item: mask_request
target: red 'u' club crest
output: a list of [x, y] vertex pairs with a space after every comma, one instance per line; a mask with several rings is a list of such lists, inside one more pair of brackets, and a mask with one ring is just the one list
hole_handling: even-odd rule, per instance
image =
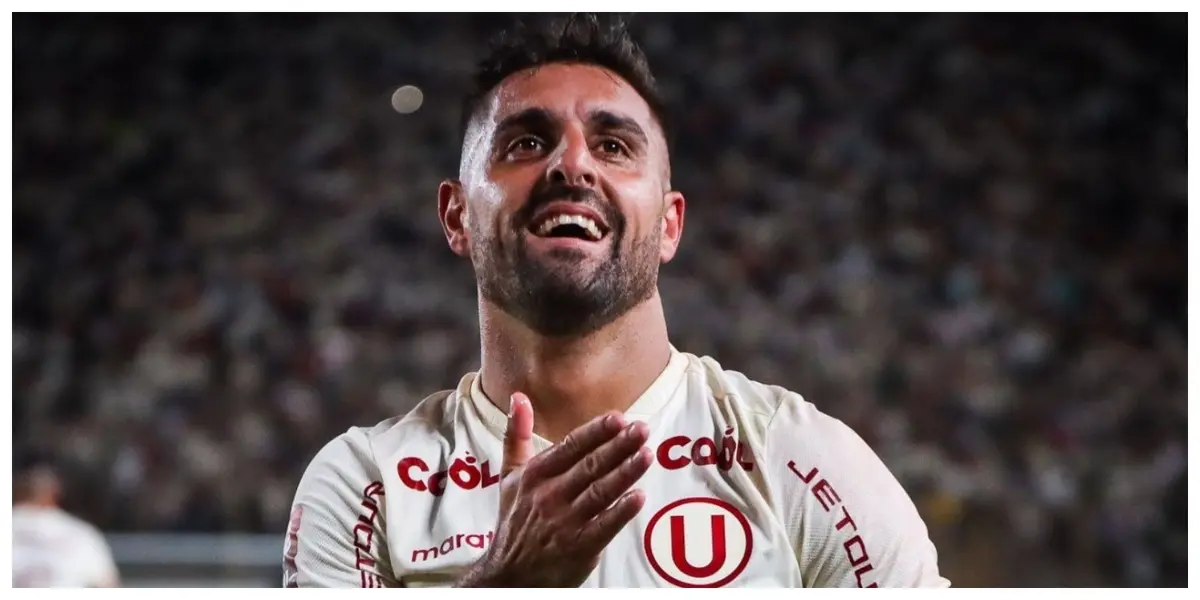
[[669, 583], [681, 587], [721, 587], [733, 581], [747, 566], [752, 550], [752, 530], [746, 517], [731, 504], [714, 498], [695, 497], [678, 500], [660, 509], [649, 521], [644, 538], [644, 546], [649, 562], [657, 574]]

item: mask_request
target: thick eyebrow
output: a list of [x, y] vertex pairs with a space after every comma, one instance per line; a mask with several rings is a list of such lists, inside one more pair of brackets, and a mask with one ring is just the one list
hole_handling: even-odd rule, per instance
[[511, 130], [544, 130], [549, 128], [554, 124], [554, 119], [550, 112], [543, 108], [537, 107], [531, 107], [503, 118], [498, 124], [495, 130], [495, 137], [499, 138]]
[[[556, 120], [553, 114], [545, 108], [531, 107], [502, 118], [494, 130], [494, 140], [500, 140], [513, 131], [546, 131], [556, 127]], [[624, 133], [634, 138], [643, 146], [649, 146], [649, 137], [635, 119], [606, 110], [595, 110], [588, 115], [589, 126], [597, 131], [614, 133], [615, 132]]]
[[648, 137], [640, 125], [633, 118], [603, 110], [596, 110], [589, 115], [589, 123], [599, 131], [622, 132], [633, 136], [643, 145], [648, 145]]

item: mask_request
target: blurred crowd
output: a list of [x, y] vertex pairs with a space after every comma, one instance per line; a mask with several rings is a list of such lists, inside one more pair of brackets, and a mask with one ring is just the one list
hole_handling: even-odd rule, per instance
[[[939, 545], [945, 572], [958, 585], [1177, 585], [1186, 581], [1186, 22], [1183, 16], [643, 16], [633, 21], [674, 111], [673, 182], [689, 199], [684, 248], [660, 279], [674, 345], [795, 391], [857, 429], [913, 494]], [[491, 28], [487, 18], [435, 16], [22, 16], [13, 21], [14, 446], [46, 446], [60, 454], [70, 482], [68, 507], [109, 531], [284, 531], [294, 485], [313, 454], [333, 435], [404, 411], [478, 365], [476, 306], [471, 268], [448, 251], [435, 216], [436, 183], [456, 173], [458, 96]], [[406, 116], [389, 108], [389, 93], [402, 83], [421, 86], [426, 106]]]

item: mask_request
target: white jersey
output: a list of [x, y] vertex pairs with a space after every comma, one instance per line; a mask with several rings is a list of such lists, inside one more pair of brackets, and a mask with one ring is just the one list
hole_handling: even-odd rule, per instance
[[[626, 412], [627, 418], [648, 423], [655, 462], [637, 485], [646, 493], [645, 506], [608, 546], [584, 587], [764, 587], [946, 587], [950, 583], [939, 575], [936, 551], [913, 502], [874, 452], [845, 424], [824, 414], [793, 392], [755, 382], [739, 373], [723, 370], [714, 360], [674, 351], [665, 371]], [[398, 587], [449, 586], [483, 555], [492, 540], [498, 519], [499, 475], [507, 416], [483, 394], [477, 372], [465, 376], [456, 389], [431, 395], [406, 416], [389, 419], [372, 428], [352, 428], [325, 446], [312, 461], [298, 487], [284, 550], [284, 585], [290, 587]], [[551, 444], [535, 436], [536, 452]]]
[[13, 587], [111, 587], [117, 585], [119, 580], [116, 566], [104, 537], [94, 526], [57, 508], [25, 506], [13, 506], [12, 520], [13, 544]]

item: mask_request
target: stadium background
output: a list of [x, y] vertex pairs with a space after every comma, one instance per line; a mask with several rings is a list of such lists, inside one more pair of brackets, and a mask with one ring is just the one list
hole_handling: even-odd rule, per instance
[[[676, 115], [675, 183], [689, 198], [686, 241], [661, 281], [675, 345], [801, 393], [863, 434], [913, 495], [940, 548], [944, 572], [958, 585], [1178, 585], [1186, 582], [1186, 24], [1183, 16], [645, 16], [633, 20]], [[446, 249], [435, 215], [435, 184], [456, 169], [457, 93], [492, 26], [478, 16], [13, 16], [14, 448], [44, 447], [60, 455], [69, 481], [67, 507], [110, 533], [129, 585], [278, 585], [280, 550], [294, 484], [317, 448], [342, 430], [401, 412], [477, 365], [477, 328], [471, 271]], [[401, 83], [421, 86], [426, 104], [412, 115], [394, 113], [388, 97]]]

